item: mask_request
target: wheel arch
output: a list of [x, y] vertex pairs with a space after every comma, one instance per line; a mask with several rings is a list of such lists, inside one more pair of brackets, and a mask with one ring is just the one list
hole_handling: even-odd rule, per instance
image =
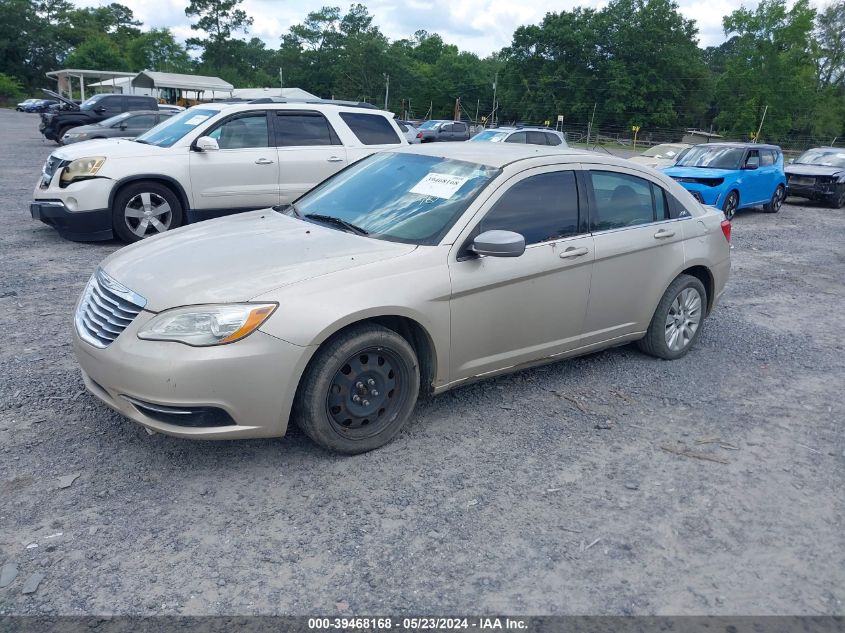
[[108, 203], [108, 208], [111, 209], [115, 198], [125, 187], [142, 181], [151, 181], [165, 186], [172, 190], [179, 200], [183, 210], [183, 225], [187, 218], [187, 212], [189, 207], [187, 194], [181, 184], [175, 178], [161, 174], [135, 174], [116, 181], [110, 193]]
[[712, 273], [708, 267], [698, 264], [686, 268], [679, 273], [672, 281], [682, 274], [685, 274], [696, 278], [701, 282], [705, 289], [707, 296], [707, 303], [705, 316], [709, 315], [712, 309], [714, 303], [715, 281]]
[[432, 393], [437, 374], [438, 364], [437, 348], [429, 331], [416, 319], [407, 315], [392, 313], [386, 313], [364, 316], [360, 315], [328, 327], [315, 339], [317, 349], [312, 356], [312, 361], [317, 355], [317, 351], [333, 338], [354, 327], [364, 324], [375, 324], [380, 325], [395, 332], [404, 338], [414, 350], [420, 366], [420, 393], [427, 396]]

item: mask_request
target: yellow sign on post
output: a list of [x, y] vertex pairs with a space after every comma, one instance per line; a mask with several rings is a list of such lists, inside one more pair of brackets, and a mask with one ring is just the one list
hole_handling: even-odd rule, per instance
[[633, 147], [636, 151], [637, 135], [641, 128], [640, 127], [635, 125], [636, 126], [632, 126], [632, 131], [634, 132]]

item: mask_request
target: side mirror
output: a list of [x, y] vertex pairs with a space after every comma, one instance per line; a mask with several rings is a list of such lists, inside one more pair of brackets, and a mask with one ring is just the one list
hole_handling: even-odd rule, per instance
[[124, 130], [125, 130], [128, 128], [128, 124], [124, 122], [119, 125], [119, 129]]
[[792, 158], [788, 160], [788, 164], [792, 164], [796, 161], [794, 160], [796, 159]]
[[520, 257], [524, 252], [526, 246], [524, 236], [516, 232], [501, 230], [490, 230], [482, 233], [473, 240], [470, 250], [477, 255], [484, 255], [494, 257]]
[[743, 170], [754, 170], [758, 169], [758, 163], [752, 162], [748, 162], [750, 163], [746, 163], [743, 167]]
[[103, 106], [98, 106], [94, 108], [94, 112], [101, 114], [105, 112], [106, 112], [106, 108]]
[[194, 144], [197, 151], [205, 152], [212, 151], [216, 151], [220, 149], [218, 143], [214, 138], [207, 136], [202, 136], [197, 139]]

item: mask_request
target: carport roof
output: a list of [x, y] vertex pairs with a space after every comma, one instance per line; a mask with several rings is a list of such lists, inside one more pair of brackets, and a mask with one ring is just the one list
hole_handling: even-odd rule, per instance
[[134, 77], [135, 73], [130, 72], [112, 71], [108, 71], [85, 69], [62, 69], [48, 72], [47, 71], [46, 76], [57, 79], [63, 76], [83, 77], [87, 78], [106, 79], [128, 77]]
[[233, 85], [217, 77], [146, 71], [137, 74], [132, 81], [133, 87], [152, 88], [171, 88], [196, 91], [215, 91], [232, 93]]

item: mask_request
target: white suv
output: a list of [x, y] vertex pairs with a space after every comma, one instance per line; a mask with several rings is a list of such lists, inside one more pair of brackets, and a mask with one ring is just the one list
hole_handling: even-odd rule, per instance
[[363, 104], [323, 101], [289, 102], [264, 100], [250, 103], [215, 103], [196, 106], [174, 116], [133, 140], [86, 141], [54, 151], [45, 164], [30, 207], [32, 217], [55, 227], [64, 238], [82, 241], [105, 240], [116, 236], [129, 243], [193, 221], [289, 203], [342, 168], [380, 150], [407, 144], [391, 113]]

